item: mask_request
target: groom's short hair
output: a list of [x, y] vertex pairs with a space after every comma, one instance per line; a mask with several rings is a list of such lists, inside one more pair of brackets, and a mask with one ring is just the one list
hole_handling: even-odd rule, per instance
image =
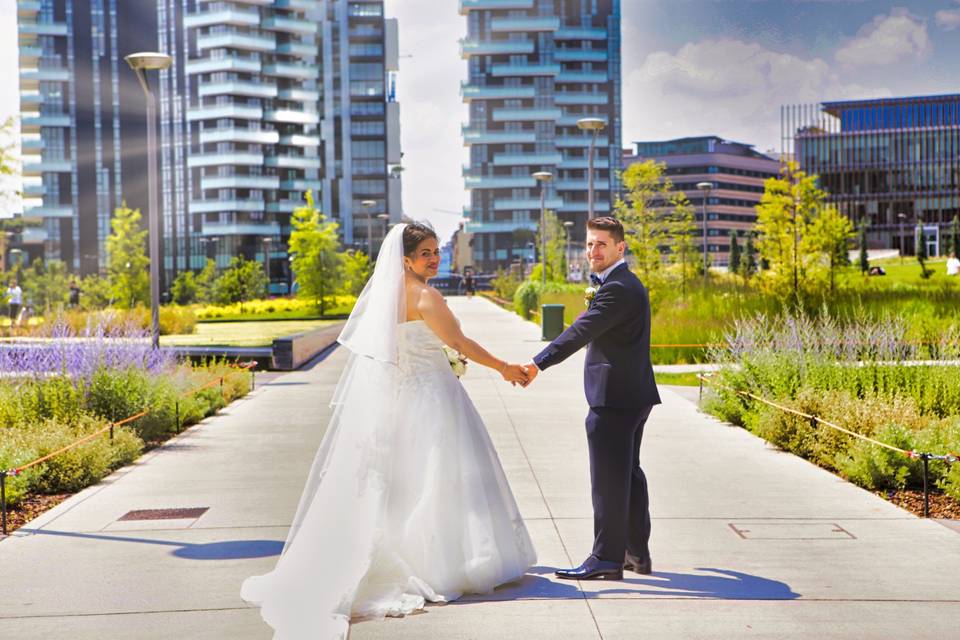
[[587, 221], [587, 228], [594, 230], [601, 230], [609, 232], [615, 241], [619, 243], [624, 241], [625, 235], [624, 229], [620, 221], [612, 217], [606, 216], [591, 219]]

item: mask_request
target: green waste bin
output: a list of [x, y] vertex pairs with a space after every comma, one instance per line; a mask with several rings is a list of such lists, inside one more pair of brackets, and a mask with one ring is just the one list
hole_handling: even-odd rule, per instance
[[564, 304], [543, 304], [541, 307], [542, 331], [542, 339], [549, 341], [558, 337], [563, 332], [564, 316]]

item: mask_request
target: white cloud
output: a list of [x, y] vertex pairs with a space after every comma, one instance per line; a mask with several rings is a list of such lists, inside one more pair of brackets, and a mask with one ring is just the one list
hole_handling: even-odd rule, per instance
[[[948, 9], [940, 10], [935, 13], [935, 23], [945, 31], [951, 31], [959, 27], [960, 27], [960, 8]], [[955, 4], [960, 4], [960, 0], [955, 0]]]
[[761, 151], [780, 148], [780, 107], [787, 104], [808, 103], [854, 97], [875, 97], [891, 94], [886, 88], [871, 89], [843, 82], [829, 63], [820, 58], [804, 58], [771, 50], [757, 43], [726, 38], [704, 40], [684, 45], [675, 53], [660, 51], [648, 55], [641, 65], [624, 75], [624, 144], [643, 139], [659, 139], [710, 134], [754, 145]]
[[878, 15], [869, 23], [860, 28], [856, 36], [846, 43], [836, 51], [835, 57], [838, 62], [850, 68], [892, 64], [908, 58], [921, 59], [928, 55], [932, 48], [925, 22], [912, 15], [904, 8], [894, 8], [889, 15]]

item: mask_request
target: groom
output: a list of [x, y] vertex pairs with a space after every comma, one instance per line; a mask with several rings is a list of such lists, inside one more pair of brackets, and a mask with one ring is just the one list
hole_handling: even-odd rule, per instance
[[587, 221], [586, 250], [591, 269], [591, 282], [595, 291], [587, 311], [527, 365], [529, 384], [540, 371], [561, 362], [587, 345], [584, 372], [584, 388], [590, 409], [586, 421], [590, 460], [595, 539], [592, 553], [579, 567], [555, 571], [559, 578], [580, 580], [621, 580], [624, 568], [647, 575], [653, 570], [648, 545], [651, 526], [646, 478], [639, 465], [639, 451], [644, 425], [653, 406], [660, 403], [649, 354], [650, 332], [650, 309], [647, 290], [625, 263], [624, 229], [619, 221], [609, 216]]

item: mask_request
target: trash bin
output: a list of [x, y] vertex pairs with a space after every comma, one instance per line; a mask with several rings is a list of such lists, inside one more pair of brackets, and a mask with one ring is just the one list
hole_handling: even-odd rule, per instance
[[542, 331], [542, 339], [549, 341], [554, 339], [560, 335], [563, 331], [564, 309], [564, 304], [543, 304], [541, 307]]

